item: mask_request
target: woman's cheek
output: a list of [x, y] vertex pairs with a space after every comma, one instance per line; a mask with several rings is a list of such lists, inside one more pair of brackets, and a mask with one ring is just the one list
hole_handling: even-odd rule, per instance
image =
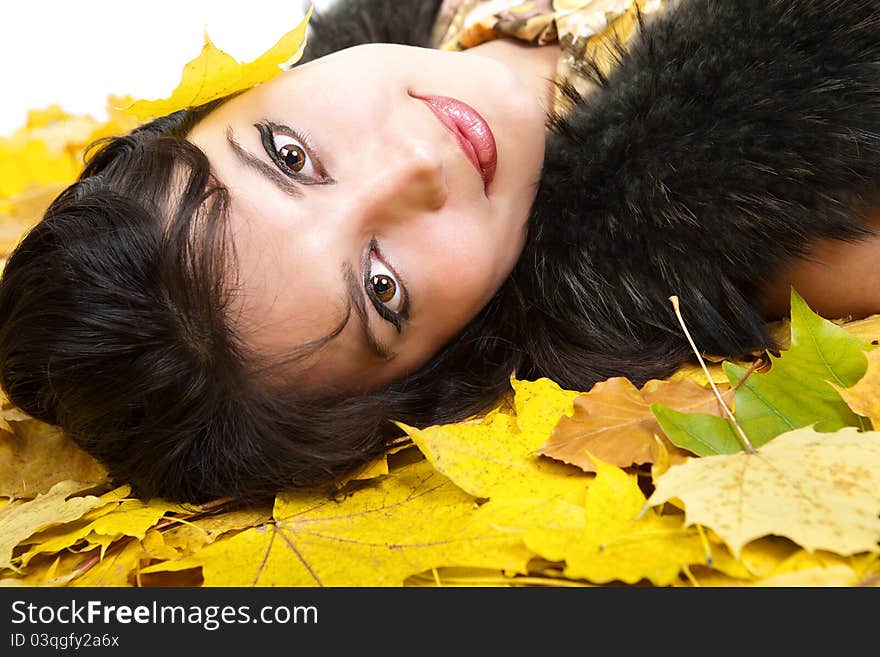
[[474, 250], [456, 253], [457, 257], [448, 259], [439, 271], [439, 286], [445, 302], [444, 307], [457, 310], [464, 316], [469, 316], [475, 313], [491, 298], [500, 282], [496, 280], [495, 266], [486, 249]]

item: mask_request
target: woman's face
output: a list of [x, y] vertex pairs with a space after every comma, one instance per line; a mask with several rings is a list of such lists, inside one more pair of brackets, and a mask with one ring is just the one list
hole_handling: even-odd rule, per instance
[[529, 210], [534, 198], [544, 153], [545, 113], [534, 93], [503, 64], [480, 55], [385, 44], [349, 48], [296, 68], [223, 104], [194, 128], [188, 138], [206, 152], [217, 178], [231, 192], [230, 218], [239, 271], [234, 323], [251, 344], [279, 359], [344, 327], [333, 339], [293, 366], [298, 382], [311, 391], [364, 391], [388, 383], [423, 365], [481, 309], [509, 274], [522, 249]]

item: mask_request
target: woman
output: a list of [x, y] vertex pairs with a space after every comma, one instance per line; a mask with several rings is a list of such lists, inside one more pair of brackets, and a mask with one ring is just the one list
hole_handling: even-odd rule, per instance
[[0, 382], [12, 401], [34, 416], [59, 425], [141, 495], [198, 501], [221, 496], [257, 497], [294, 485], [328, 480], [381, 453], [395, 433], [391, 419], [423, 425], [461, 419], [498, 399], [512, 371], [525, 378], [547, 375], [566, 387], [586, 390], [599, 379], [621, 374], [637, 382], [670, 373], [690, 352], [666, 299], [679, 295], [691, 331], [702, 350], [731, 355], [771, 345], [762, 325], [787, 310], [784, 293], [792, 282], [817, 310], [837, 315], [880, 311], [872, 259], [880, 247], [870, 221], [880, 203], [879, 9], [865, 1], [784, 0], [643, 2], [640, 33], [603, 49], [585, 37], [605, 20], [626, 26], [628, 1], [568, 2], [555, 14], [550, 3], [342, 0], [325, 15], [316, 17], [303, 65], [240, 95], [159, 119], [101, 147], [10, 258], [0, 284]]

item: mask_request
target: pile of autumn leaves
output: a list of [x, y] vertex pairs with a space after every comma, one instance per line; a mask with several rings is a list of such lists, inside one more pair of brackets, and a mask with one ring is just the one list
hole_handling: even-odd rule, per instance
[[[530, 586], [649, 585], [657, 586], [790, 585], [850, 586], [880, 584], [880, 432], [880, 348], [880, 315], [855, 322], [831, 322], [819, 317], [793, 292], [791, 321], [775, 327], [782, 351], [737, 363], [713, 359], [705, 369], [695, 361], [666, 380], [650, 381], [639, 390], [625, 379], [610, 379], [585, 392], [562, 390], [550, 380], [511, 380], [511, 392], [492, 412], [471, 421], [419, 430], [401, 424], [401, 441], [387, 455], [332, 488], [287, 491], [265, 506], [245, 506], [226, 498], [199, 507], [131, 497], [129, 486], [111, 487], [103, 467], [77, 448], [61, 431], [28, 417], [0, 395], [0, 584], [11, 586], [296, 586], [509, 585]], [[296, 62], [304, 42], [306, 18], [256, 61], [241, 65], [207, 41], [201, 55], [185, 66], [180, 84], [167, 100], [136, 102], [111, 97], [107, 122], [67, 115], [58, 107], [31, 113], [27, 125], [10, 137], [0, 138], [0, 259], [5, 257], [58, 191], [76, 176], [87, 144], [100, 136], [127, 132], [140, 121], [260, 83]]]
[[[241, 506], [224, 499], [200, 507], [129, 498], [129, 487], [110, 488], [102, 468], [72, 445], [61, 432], [34, 420], [4, 401], [0, 442], [0, 581], [5, 585], [90, 586], [279, 586], [526, 585], [559, 586], [614, 584], [667, 586], [778, 585], [855, 586], [880, 581], [880, 434], [871, 428], [880, 418], [880, 352], [866, 338], [880, 337], [878, 317], [840, 325], [818, 317], [793, 293], [789, 348], [749, 364], [716, 362], [704, 369], [688, 365], [668, 380], [653, 380], [640, 389], [621, 378], [604, 381], [585, 394], [561, 389], [550, 380], [511, 380], [511, 395], [493, 411], [469, 422], [418, 429], [400, 425], [404, 440], [381, 459], [332, 489], [288, 491], [277, 496], [272, 507]], [[724, 406], [708, 383], [712, 377]], [[753, 449], [744, 451], [742, 432]]]

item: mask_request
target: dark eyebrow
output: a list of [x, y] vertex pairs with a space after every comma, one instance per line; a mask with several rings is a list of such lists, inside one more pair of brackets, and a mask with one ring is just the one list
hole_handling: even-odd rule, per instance
[[298, 198], [303, 196], [303, 192], [297, 184], [287, 176], [281, 173], [278, 169], [244, 149], [236, 140], [231, 126], [226, 127], [226, 140], [242, 164], [256, 171], [271, 182], [285, 194]]
[[369, 318], [363, 294], [358, 277], [349, 263], [343, 262], [342, 271], [346, 284], [349, 300], [355, 311], [360, 323], [365, 342], [370, 349], [375, 355], [384, 360], [390, 360], [396, 355], [378, 341], [370, 326]]

